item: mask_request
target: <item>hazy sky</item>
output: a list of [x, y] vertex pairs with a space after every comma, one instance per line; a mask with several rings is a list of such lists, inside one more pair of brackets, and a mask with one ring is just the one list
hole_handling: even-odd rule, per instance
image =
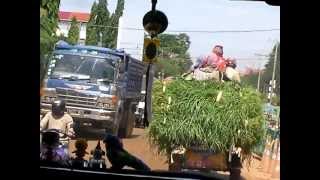
[[[280, 7], [270, 6], [262, 2], [239, 1], [225, 0], [158, 0], [156, 8], [164, 12], [167, 16], [169, 20], [167, 31], [174, 30], [206, 30], [210, 31], [231, 30], [280, 29]], [[263, 60], [257, 61], [256, 53], [263, 54], [268, 54], [276, 41], [280, 41], [280, 31], [273, 31], [269, 32], [232, 33], [186, 33], [190, 36], [191, 44], [189, 51], [192, 57], [195, 57], [209, 53], [215, 44], [220, 44], [224, 46], [225, 57], [234, 57], [238, 59], [239, 68], [250, 66], [258, 66], [260, 62], [266, 62]], [[123, 27], [143, 28], [142, 23], [142, 19], [144, 14], [151, 9], [151, 0], [126, 0], [123, 21]], [[91, 7], [94, 0], [61, 0], [60, 10], [65, 11], [90, 12]], [[136, 37], [138, 33], [141, 36], [141, 32], [125, 30], [125, 37]], [[109, 11], [114, 11], [117, 0], [108, 0], [109, 6]], [[137, 47], [137, 40], [129, 38], [125, 41], [132, 45], [132, 48]]]

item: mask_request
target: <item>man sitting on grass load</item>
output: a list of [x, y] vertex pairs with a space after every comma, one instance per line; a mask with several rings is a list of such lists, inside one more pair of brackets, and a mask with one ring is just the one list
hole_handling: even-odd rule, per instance
[[204, 80], [213, 79], [221, 81], [226, 80], [236, 81], [236, 82], [240, 83], [240, 73], [235, 70], [236, 66], [235, 59], [233, 58], [229, 58], [225, 59], [223, 56], [223, 46], [219, 45], [216, 45], [210, 54], [206, 56], [202, 56], [198, 57], [196, 61], [192, 66], [187, 74], [193, 73], [196, 80]]

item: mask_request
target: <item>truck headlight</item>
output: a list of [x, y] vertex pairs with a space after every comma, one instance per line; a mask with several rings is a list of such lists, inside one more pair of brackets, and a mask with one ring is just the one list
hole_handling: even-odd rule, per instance
[[98, 102], [97, 105], [98, 107], [102, 108], [103, 107], [103, 103], [102, 102]]
[[103, 108], [107, 109], [111, 108], [111, 105], [108, 103], [103, 103], [99, 102], [101, 103], [97, 103], [97, 105], [99, 108]]
[[55, 97], [48, 96], [45, 96], [41, 97], [42, 102], [47, 103], [51, 103], [57, 98]]
[[108, 96], [104, 97], [99, 97], [98, 100], [97, 107], [107, 109], [114, 108], [116, 106], [116, 102], [117, 100], [116, 96]]
[[102, 108], [108, 109], [112, 107], [111, 106], [109, 103], [105, 103], [99, 102], [98, 104], [97, 102], [97, 107]]
[[110, 104], [106, 103], [105, 104], [104, 102], [103, 107], [108, 109], [109, 107], [110, 109]]
[[43, 87], [42, 92], [41, 100], [46, 103], [52, 103], [57, 97], [56, 93], [56, 89], [54, 88], [44, 88]]

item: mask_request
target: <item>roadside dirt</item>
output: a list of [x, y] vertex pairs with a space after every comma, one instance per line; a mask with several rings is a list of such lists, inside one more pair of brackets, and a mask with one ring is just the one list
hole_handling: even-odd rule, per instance
[[[162, 170], [168, 171], [168, 164], [166, 161], [166, 157], [162, 155], [158, 154], [155, 148], [151, 147], [146, 136], [146, 132], [145, 129], [141, 129], [135, 128], [133, 134], [130, 138], [124, 139], [123, 140], [124, 145], [126, 150], [135, 156], [141, 159], [150, 166], [152, 170], [159, 170], [164, 171]], [[245, 165], [243, 167], [242, 171], [242, 175], [243, 179], [250, 180], [277, 180], [280, 178], [274, 179], [271, 178], [271, 174], [265, 173], [262, 172], [262, 168], [260, 166], [262, 162], [256, 159], [253, 159], [250, 167]], [[98, 140], [90, 138], [88, 140], [88, 147], [87, 151], [89, 154], [84, 157], [88, 160], [90, 156], [90, 151], [96, 147]], [[72, 140], [69, 147], [70, 153], [75, 150], [74, 146], [75, 140]], [[224, 175], [229, 175], [225, 172], [218, 172], [219, 174]], [[102, 148], [105, 150], [104, 144], [101, 141]], [[107, 160], [107, 166], [110, 167], [110, 164]], [[85, 137], [91, 137], [90, 136]]]

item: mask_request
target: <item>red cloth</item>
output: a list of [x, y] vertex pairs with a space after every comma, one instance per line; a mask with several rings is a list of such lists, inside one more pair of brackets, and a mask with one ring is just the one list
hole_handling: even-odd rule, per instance
[[216, 68], [220, 71], [224, 71], [226, 67], [226, 61], [223, 57], [218, 55], [215, 53], [210, 53], [206, 58], [204, 63], [202, 64], [205, 66], [211, 66]]

